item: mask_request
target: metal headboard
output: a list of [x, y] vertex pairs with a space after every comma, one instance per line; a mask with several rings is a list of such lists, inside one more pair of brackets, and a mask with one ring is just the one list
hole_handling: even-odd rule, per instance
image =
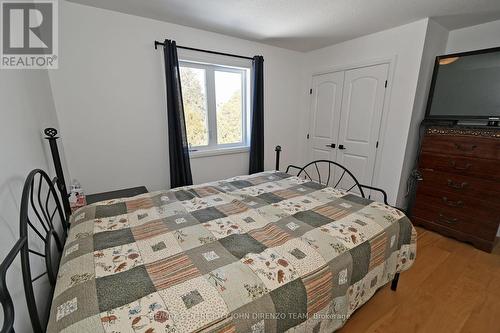
[[[52, 181], [43, 170], [35, 169], [29, 173], [26, 179], [23, 190], [20, 211], [20, 237], [0, 266], [0, 299], [4, 314], [4, 320], [1, 333], [14, 332], [14, 305], [10, 294], [7, 288], [6, 277], [8, 270], [20, 252], [22, 275], [26, 301], [32, 326], [35, 333], [44, 332], [46, 326], [59, 266], [59, 262], [67, 236], [68, 228], [68, 221], [54, 184], [57, 180]], [[44, 319], [40, 317], [34, 290], [35, 285], [43, 276], [47, 276], [50, 287], [46, 305]], [[32, 276], [30, 260], [34, 257], [42, 258], [45, 264], [45, 272]], [[35, 249], [34, 245], [39, 245]]]
[[[354, 175], [354, 174], [342, 165], [336, 162], [328, 160], [317, 160], [309, 163], [302, 167], [291, 165], [288, 166], [285, 172], [289, 174], [291, 169], [299, 170], [295, 176], [317, 182], [321, 184], [335, 188], [340, 188], [348, 192], [350, 192], [357, 188], [358, 194], [364, 198], [367, 198], [364, 190], [376, 191], [381, 193], [385, 204], [388, 205], [388, 197], [386, 192], [382, 189], [367, 185], [361, 184]], [[282, 150], [281, 146], [276, 146], [275, 150], [276, 154], [276, 170], [279, 170], [280, 154]]]

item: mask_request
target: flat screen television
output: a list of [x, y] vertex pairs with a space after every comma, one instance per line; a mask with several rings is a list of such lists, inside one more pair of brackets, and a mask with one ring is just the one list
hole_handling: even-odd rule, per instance
[[500, 116], [500, 47], [489, 49], [439, 56], [436, 59], [426, 113], [426, 119], [445, 120], [498, 120]]

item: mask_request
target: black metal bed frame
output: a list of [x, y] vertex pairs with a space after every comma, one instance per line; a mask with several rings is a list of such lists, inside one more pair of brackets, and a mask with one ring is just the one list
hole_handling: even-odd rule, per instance
[[[20, 252], [20, 257], [23, 283], [27, 307], [33, 331], [37, 333], [44, 332], [47, 321], [58, 272], [59, 262], [67, 236], [68, 227], [67, 218], [60, 201], [54, 185], [57, 179], [51, 180], [44, 170], [34, 169], [27, 177], [23, 188], [20, 212], [20, 237], [0, 266], [0, 300], [3, 308], [4, 318], [1, 332], [14, 332], [14, 304], [7, 287], [6, 279], [7, 271]], [[45, 307], [40, 311], [35, 296], [34, 283], [44, 276], [47, 276], [50, 288]], [[30, 264], [32, 256], [43, 259], [45, 266], [45, 271], [33, 277]], [[43, 247], [43, 251], [33, 248], [35, 240]], [[37, 235], [30, 238], [31, 234]], [[42, 312], [42, 319], [39, 313]]]
[[[294, 169], [299, 170], [296, 176], [299, 177], [303, 175], [302, 177], [329, 187], [337, 188], [344, 184], [342, 181], [346, 175], [351, 179], [352, 185], [342, 189], [349, 193], [356, 188], [358, 189], [358, 194], [365, 198], [367, 198], [363, 190], [364, 189], [376, 191], [381, 193], [385, 204], [389, 206], [387, 193], [383, 189], [359, 183], [356, 177], [346, 168], [342, 165], [336, 162], [328, 160], [315, 160], [302, 167], [292, 165], [288, 165], [285, 173], [289, 173], [290, 169]], [[275, 150], [276, 154], [276, 162], [275, 169], [280, 170], [280, 155], [282, 150], [281, 146], [276, 146]], [[326, 182], [323, 182], [319, 165], [326, 164], [328, 167], [328, 174], [323, 180], [326, 178]], [[307, 171], [310, 166], [314, 166], [313, 171], [316, 171], [317, 178], [313, 178]], [[341, 175], [335, 179], [335, 168], [339, 169]], [[331, 178], [336, 184], [330, 187], [330, 182]], [[332, 165], [334, 170], [332, 173]]]
[[[316, 181], [324, 185], [329, 186], [332, 174], [331, 170], [333, 164], [334, 168], [339, 168], [342, 172], [338, 179], [334, 179], [335, 185], [329, 187], [338, 188], [342, 183], [342, 181], [346, 175], [352, 179], [353, 185], [344, 190], [347, 192], [351, 192], [353, 189], [357, 188], [360, 195], [364, 198], [366, 197], [363, 188], [380, 192], [383, 196], [384, 203], [388, 206], [387, 196], [386, 192], [382, 189], [366, 185], [360, 184], [353, 174], [350, 171], [340, 164], [329, 160], [317, 160], [307, 164], [303, 167], [299, 167], [294, 165], [289, 165], [285, 172], [289, 173], [290, 169], [298, 169], [299, 171], [296, 176], [299, 177], [303, 174], [305, 178], [306, 178], [312, 181]], [[325, 183], [322, 182], [320, 168], [317, 166], [320, 164], [328, 164], [328, 176]], [[308, 166], [309, 168], [311, 166], [314, 165], [318, 178], [314, 180], [307, 171]]]
[[[345, 185], [342, 181], [346, 175], [352, 180], [352, 186], [347, 186], [347, 188], [342, 188], [347, 192], [351, 192], [352, 190], [357, 188], [358, 192], [357, 194], [366, 199], [365, 193], [363, 189], [380, 192], [383, 196], [384, 204], [389, 206], [387, 193], [383, 189], [367, 185], [361, 184], [352, 173], [342, 165], [336, 162], [328, 160], [317, 160], [309, 163], [302, 167], [293, 165], [289, 165], [284, 173], [289, 173], [290, 169], [294, 169], [298, 170], [296, 176], [308, 179], [330, 187], [337, 188], [341, 185]], [[280, 167], [280, 155], [282, 151], [281, 145], [275, 147], [276, 160], [275, 169], [279, 171]], [[326, 164], [328, 167], [328, 176], [322, 178], [327, 180], [323, 183], [319, 165]], [[397, 289], [400, 273], [396, 273], [391, 283], [391, 290], [396, 291]], [[314, 166], [313, 172], [316, 171], [317, 178], [313, 178], [308, 172], [308, 168]], [[336, 172], [335, 171], [337, 167], [341, 174], [337, 177], [335, 177]], [[330, 186], [330, 178], [334, 181], [336, 185]], [[332, 173], [332, 166], [333, 166], [334, 170]], [[331, 177], [333, 173], [334, 177], [332, 177]]]
[[[56, 176], [52, 181], [44, 170], [36, 169], [30, 172], [26, 179], [23, 189], [20, 211], [20, 237], [0, 265], [0, 301], [2, 305], [4, 316], [1, 333], [14, 333], [14, 321], [15, 313], [14, 304], [7, 286], [7, 272], [20, 252], [20, 257], [25, 298], [32, 327], [35, 333], [41, 333], [45, 332], [55, 287], [60, 260], [69, 229], [69, 218], [71, 211], [62, 167], [56, 140], [58, 139], [56, 130], [52, 128], [46, 128], [45, 133], [50, 145]], [[308, 167], [314, 166], [317, 173], [319, 182], [322, 183], [318, 163], [327, 163], [329, 172], [325, 186], [329, 184], [331, 166], [337, 167], [342, 173], [334, 187], [339, 186], [345, 174], [353, 180], [354, 184], [348, 191], [352, 190], [357, 187], [360, 196], [365, 197], [364, 189], [378, 191], [383, 194], [385, 203], [387, 204], [387, 195], [384, 190], [374, 187], [360, 184], [352, 173], [344, 167], [336, 162], [325, 160], [317, 160], [309, 163], [303, 167], [289, 165], [286, 172], [295, 169], [299, 170], [297, 175], [315, 181], [307, 171]], [[35, 295], [34, 284], [46, 274], [50, 287], [48, 298], [41, 318]], [[33, 277], [31, 269], [30, 258], [42, 258], [45, 264], [45, 271]], [[43, 246], [43, 251], [29, 247], [32, 243], [30, 234]], [[276, 145], [276, 170], [279, 170], [281, 147]], [[396, 290], [399, 278], [398, 272], [392, 281], [391, 289]], [[59, 223], [55, 223], [57, 216]], [[60, 193], [56, 191], [56, 186]]]
[[[7, 287], [7, 273], [19, 253], [22, 273], [22, 278], [26, 303], [33, 332], [38, 333], [45, 332], [56, 282], [60, 259], [66, 239], [69, 227], [68, 221], [71, 211], [61, 161], [57, 144], [57, 130], [48, 127], [44, 132], [49, 143], [55, 170], [56, 176], [52, 181], [45, 171], [38, 169], [31, 171], [26, 178], [23, 189], [20, 210], [20, 237], [0, 265], [0, 301], [2, 305], [4, 317], [1, 333], [13, 333], [15, 313], [14, 303]], [[35, 293], [35, 283], [46, 275], [50, 286], [45, 304], [38, 303], [45, 306], [38, 307]], [[45, 271], [33, 277], [31, 263], [34, 258], [42, 259]], [[39, 245], [35, 250], [34, 245]]]

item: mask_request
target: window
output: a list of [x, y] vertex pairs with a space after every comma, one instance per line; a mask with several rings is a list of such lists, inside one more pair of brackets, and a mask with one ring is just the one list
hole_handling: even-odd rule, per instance
[[248, 147], [248, 126], [249, 122], [248, 115], [249, 103], [248, 99], [249, 91], [249, 85], [247, 81], [249, 77], [249, 68], [234, 67], [185, 61], [180, 61], [180, 67], [181, 81], [188, 140], [192, 153], [195, 157], [199, 152], [218, 151], [231, 151], [235, 148]]

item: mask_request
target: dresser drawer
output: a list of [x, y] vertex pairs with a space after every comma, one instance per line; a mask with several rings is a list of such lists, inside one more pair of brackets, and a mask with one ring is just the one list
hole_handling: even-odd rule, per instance
[[423, 138], [422, 151], [438, 153], [443, 153], [460, 156], [500, 160], [500, 139], [465, 136], [449, 136], [427, 135]]
[[438, 212], [446, 216], [458, 216], [470, 221], [476, 221], [477, 224], [487, 228], [497, 229], [500, 222], [500, 205], [484, 201], [471, 197], [447, 192], [436, 188], [420, 187], [417, 190], [417, 200], [416, 204], [422, 204], [434, 207], [440, 211]]
[[458, 230], [426, 220], [416, 217], [412, 217], [412, 223], [417, 226], [423, 226], [424, 228], [432, 230], [437, 232], [448, 237], [452, 237], [459, 240], [473, 244], [477, 248], [490, 253], [493, 251], [497, 242], [497, 239], [493, 240], [486, 240], [476, 236], [469, 233], [462, 232]]
[[482, 220], [476, 217], [466, 216], [460, 213], [458, 210], [452, 211], [434, 206], [418, 200], [413, 210], [413, 217], [436, 224], [474, 236], [489, 241], [495, 241], [497, 229], [493, 224], [486, 224], [482, 222]]
[[496, 182], [488, 180], [471, 177], [453, 173], [448, 173], [436, 171], [432, 171], [428, 169], [421, 170], [422, 180], [420, 181], [418, 186], [429, 191], [437, 189], [455, 194], [463, 195], [485, 201], [500, 205], [500, 182]]
[[453, 156], [441, 154], [425, 152], [422, 152], [420, 156], [420, 169], [423, 170], [428, 169], [441, 172], [450, 173], [495, 181], [500, 181], [500, 161], [496, 160], [492, 160], [466, 157]]

